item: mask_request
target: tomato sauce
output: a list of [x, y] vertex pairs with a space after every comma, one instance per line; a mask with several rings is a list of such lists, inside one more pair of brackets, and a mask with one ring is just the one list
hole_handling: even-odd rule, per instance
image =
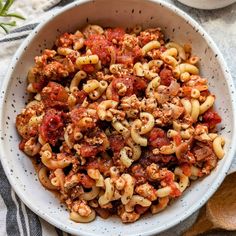
[[94, 34], [90, 35], [89, 38], [85, 41], [85, 45], [90, 49], [92, 53], [98, 55], [99, 59], [101, 60], [102, 64], [106, 64], [110, 62], [110, 57], [109, 46], [113, 45], [106, 39], [104, 35]]
[[203, 116], [203, 120], [208, 127], [208, 128], [212, 129], [213, 128], [218, 124], [221, 123], [222, 119], [221, 118], [218, 114], [218, 113], [211, 110], [209, 110], [205, 112]]
[[41, 91], [41, 98], [43, 102], [46, 107], [53, 107], [58, 109], [63, 108], [67, 106], [68, 94], [64, 87], [60, 84], [55, 82], [49, 82], [47, 86]]
[[161, 70], [159, 75], [160, 75], [161, 80], [161, 84], [167, 86], [169, 86], [170, 85], [172, 80], [174, 80], [174, 78], [171, 70], [166, 68], [165, 68]]
[[45, 142], [49, 142], [52, 146], [55, 146], [59, 139], [62, 135], [64, 131], [64, 124], [63, 117], [63, 113], [55, 110], [56, 109], [50, 109], [46, 111], [46, 113], [43, 118], [42, 123], [39, 128], [39, 132], [41, 136]]
[[162, 129], [158, 128], [153, 128], [149, 136], [149, 141], [151, 146], [155, 148], [161, 148], [162, 146], [169, 145], [170, 143], [169, 139], [167, 138], [166, 134]]

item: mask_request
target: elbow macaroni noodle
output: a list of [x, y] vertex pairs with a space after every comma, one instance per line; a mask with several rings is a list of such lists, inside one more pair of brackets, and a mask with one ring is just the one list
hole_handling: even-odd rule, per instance
[[222, 120], [214, 109], [216, 96], [209, 91], [206, 78], [201, 77], [198, 65], [200, 58], [192, 54], [191, 46], [187, 44], [183, 45], [173, 41], [166, 43], [160, 27], [143, 30], [141, 26], [136, 26], [128, 32], [121, 28], [103, 28], [97, 25], [88, 25], [84, 29], [76, 31], [74, 34], [64, 33], [55, 41], [54, 50], [46, 49], [41, 56], [35, 57], [35, 65], [29, 70], [27, 91], [32, 94], [33, 98], [16, 118], [16, 128], [22, 139], [19, 148], [29, 156], [37, 158], [37, 168], [39, 181], [47, 189], [57, 192], [70, 211], [70, 219], [76, 222], [85, 223], [93, 221], [98, 213], [102, 218], [116, 213], [124, 223], [135, 222], [147, 210], [155, 214], [165, 209], [170, 201], [182, 195], [192, 181], [209, 174], [216, 167], [218, 160], [223, 159], [225, 139], [217, 133], [216, 125]]

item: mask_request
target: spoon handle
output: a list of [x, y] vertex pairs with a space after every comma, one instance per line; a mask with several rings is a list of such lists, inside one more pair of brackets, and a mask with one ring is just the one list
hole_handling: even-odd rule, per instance
[[204, 206], [200, 211], [200, 212], [196, 221], [195, 224], [184, 233], [183, 236], [196, 236], [203, 233], [215, 228], [213, 223], [207, 218], [206, 211], [206, 207]]

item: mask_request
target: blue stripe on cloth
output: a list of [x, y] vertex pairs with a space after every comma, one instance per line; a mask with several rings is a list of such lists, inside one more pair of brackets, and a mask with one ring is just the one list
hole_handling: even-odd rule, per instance
[[74, 2], [74, 0], [62, 0], [61, 2], [56, 5], [56, 6], [60, 6], [60, 7], [68, 5], [70, 3]]
[[27, 31], [32, 30], [40, 23], [31, 23], [33, 24], [28, 24], [23, 26], [10, 31], [9, 34], [12, 34], [13, 33]]
[[[1, 163], [0, 162], [0, 193], [7, 208], [6, 223], [6, 227], [7, 235], [10, 236], [19, 236], [20, 232], [17, 220], [17, 208], [11, 196], [11, 187], [9, 183], [2, 167]], [[26, 207], [26, 211], [28, 216], [29, 222], [29, 226], [30, 236], [42, 236], [42, 230], [40, 222], [37, 215], [32, 212], [31, 210]], [[27, 234], [25, 219], [22, 211], [19, 197], [16, 195], [17, 202], [19, 205], [19, 210], [24, 236], [28, 235]]]
[[28, 236], [27, 233], [26, 225], [25, 218], [22, 211], [21, 205], [21, 201], [17, 195], [16, 194], [16, 199], [19, 206], [20, 221], [21, 221], [23, 231], [24, 235], [25, 236], [27, 235]]
[[29, 221], [30, 235], [31, 236], [42, 236], [42, 229], [41, 224], [37, 215], [32, 212], [27, 206], [26, 209]]
[[11, 187], [9, 183], [2, 167], [2, 165], [0, 162], [0, 180], [1, 178], [0, 185], [0, 193], [7, 208], [6, 223], [6, 227], [7, 235], [10, 236], [16, 236], [20, 235], [19, 227], [17, 221], [17, 209], [15, 204], [11, 196]]
[[14, 41], [25, 38], [29, 35], [28, 34], [24, 34], [20, 36], [11, 37], [0, 39], [0, 43], [8, 42], [13, 41]]

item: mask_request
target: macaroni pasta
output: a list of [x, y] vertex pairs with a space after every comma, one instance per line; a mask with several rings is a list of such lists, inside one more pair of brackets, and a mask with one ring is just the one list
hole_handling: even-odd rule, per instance
[[206, 78], [201, 77], [198, 66], [199, 58], [191, 53], [191, 46], [172, 41], [167, 43], [160, 28], [143, 29], [140, 25], [126, 31], [121, 28], [103, 28], [97, 25], [89, 25], [74, 33], [65, 33], [58, 37], [52, 50], [46, 49], [41, 55], [36, 57], [34, 66], [29, 69], [27, 90], [33, 98], [16, 118], [16, 127], [22, 139], [19, 146], [22, 151], [36, 160], [39, 180], [46, 189], [57, 192], [61, 202], [65, 203], [70, 212], [70, 220], [81, 223], [91, 222], [98, 215], [104, 218], [116, 213], [125, 224], [138, 220], [147, 210], [155, 214], [165, 209], [170, 201], [182, 195], [192, 181], [209, 174], [216, 167], [218, 160], [223, 158], [225, 139], [217, 134], [217, 124], [221, 122], [221, 118], [214, 110], [215, 95], [209, 91]]

